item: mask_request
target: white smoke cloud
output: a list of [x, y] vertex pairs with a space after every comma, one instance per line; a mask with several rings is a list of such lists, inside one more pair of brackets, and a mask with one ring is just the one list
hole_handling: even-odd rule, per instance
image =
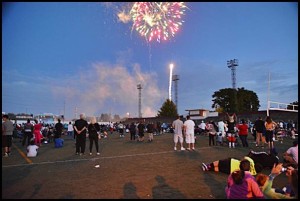
[[141, 72], [140, 66], [136, 64], [132, 66], [131, 72], [125, 67], [119, 64], [112, 65], [105, 63], [94, 63], [91, 67], [81, 71], [76, 77], [71, 77], [64, 81], [69, 84], [67, 87], [63, 86], [59, 86], [53, 87], [53, 94], [59, 97], [65, 96], [69, 103], [72, 102], [78, 109], [78, 113], [84, 113], [88, 115], [98, 115], [102, 113], [107, 113], [118, 114], [122, 117], [124, 117], [128, 111], [131, 117], [138, 117], [138, 105], [139, 101], [137, 83], [142, 85], [141, 97], [142, 115], [144, 117], [151, 117], [157, 115], [157, 111], [159, 110], [163, 103], [166, 91], [158, 87], [157, 82], [157, 75], [154, 73], [145, 73]]

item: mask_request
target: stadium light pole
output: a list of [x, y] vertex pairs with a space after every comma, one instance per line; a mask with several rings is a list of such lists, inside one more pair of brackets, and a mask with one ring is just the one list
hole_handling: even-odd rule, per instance
[[234, 105], [232, 106], [231, 107], [234, 113], [235, 111], [236, 113], [237, 107], [237, 98], [236, 81], [236, 68], [238, 65], [238, 60], [236, 59], [231, 60], [227, 61], [227, 65], [231, 70], [232, 87], [234, 90]]
[[139, 85], [138, 83], [137, 88], [139, 91], [138, 96], [139, 100], [138, 109], [138, 115], [140, 119], [142, 117], [141, 108], [141, 91], [142, 87], [140, 83]]

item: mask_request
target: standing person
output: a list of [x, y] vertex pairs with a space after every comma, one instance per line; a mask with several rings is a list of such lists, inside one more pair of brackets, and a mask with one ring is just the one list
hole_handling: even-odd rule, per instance
[[227, 134], [229, 143], [227, 144], [229, 144], [229, 148], [235, 148], [235, 140], [236, 142], [235, 133], [235, 126], [237, 118], [235, 113], [230, 114], [226, 113], [227, 115], [228, 120], [227, 121]]
[[200, 134], [204, 134], [206, 130], [205, 127], [206, 129], [206, 125], [204, 121], [202, 120], [199, 126], [201, 130], [200, 129]]
[[264, 148], [264, 144], [265, 144], [263, 137], [264, 128], [265, 126], [261, 116], [259, 116], [257, 120], [256, 120], [254, 124], [254, 128], [252, 129], [255, 129], [256, 133], [256, 147], [262, 146], [260, 147], [263, 148]]
[[209, 138], [209, 145], [210, 147], [212, 143], [213, 147], [215, 144], [215, 138], [217, 131], [216, 133], [216, 128], [215, 128], [216, 126], [214, 122], [215, 121], [209, 121], [206, 125], [206, 129], [208, 130]]
[[174, 130], [174, 138], [173, 136], [174, 144], [174, 150], [177, 150], [177, 144], [179, 140], [181, 146], [181, 150], [185, 150], [185, 148], [183, 146], [183, 121], [181, 120], [179, 115], [178, 115], [176, 120], [174, 122], [173, 120], [172, 126]]
[[22, 146], [24, 146], [27, 138], [27, 145], [25, 146], [29, 146], [30, 144], [30, 142], [33, 137], [33, 126], [30, 122], [30, 119], [27, 119], [27, 123], [24, 126], [24, 135], [22, 143]]
[[146, 125], [148, 126], [146, 126], [149, 139], [147, 140], [150, 142], [154, 141], [153, 140], [154, 126], [152, 122], [151, 122]]
[[41, 142], [42, 134], [41, 135], [42, 124], [37, 122], [39, 121], [36, 119], [33, 121], [35, 122], [34, 129], [33, 134], [34, 132], [34, 138], [35, 136], [34, 140], [36, 145], [40, 147], [41, 146]]
[[142, 121], [141, 119], [140, 121], [137, 128], [138, 128], [138, 141], [142, 142], [143, 140], [144, 142], [144, 132], [145, 126]]
[[60, 138], [62, 134], [63, 130], [63, 124], [62, 124], [60, 119], [58, 119], [58, 121], [55, 125], [55, 133], [54, 138]]
[[163, 134], [162, 133], [161, 123], [159, 122], [156, 123], [157, 131], [157, 135]]
[[90, 155], [92, 155], [92, 152], [93, 142], [95, 142], [96, 152], [97, 150], [97, 155], [100, 155], [99, 151], [99, 147], [98, 142], [99, 136], [101, 136], [102, 135], [98, 134], [100, 131], [100, 126], [96, 120], [95, 116], [94, 118], [93, 116], [91, 119], [91, 122], [88, 126], [89, 139], [90, 143], [89, 149], [90, 151]]
[[113, 134], [114, 126], [112, 122], [110, 122], [109, 125], [110, 134]]
[[226, 126], [225, 122], [221, 119], [220, 119], [217, 124], [219, 132], [218, 130], [217, 135], [217, 144], [220, 143], [218, 144], [223, 145], [223, 139], [225, 139], [226, 135]]
[[68, 127], [68, 128], [67, 132], [68, 136], [73, 136], [74, 130], [72, 123], [73, 122], [69, 122]]
[[218, 128], [219, 132], [224, 139], [225, 135], [226, 131], [225, 132], [226, 126], [223, 120], [221, 119], [219, 120], [217, 126], [218, 124]]
[[120, 123], [118, 125], [118, 129], [119, 135], [120, 137], [124, 137], [125, 125], [126, 124], [122, 124], [121, 120]]
[[240, 169], [240, 170], [235, 171], [230, 174], [227, 180], [227, 185], [225, 188], [226, 195], [227, 199], [260, 199], [264, 198], [264, 196], [255, 179], [249, 172], [250, 168], [250, 162], [247, 160], [242, 160], [239, 165]]
[[195, 148], [195, 139], [194, 134], [195, 124], [193, 120], [191, 120], [189, 115], [188, 114], [187, 119], [184, 123], [184, 129], [186, 142], [188, 145], [187, 151], [188, 149], [190, 152], [191, 148], [194, 152]]
[[2, 126], [2, 147], [3, 147], [5, 152], [4, 157], [8, 157], [11, 154], [12, 138], [14, 128], [13, 123], [9, 120], [9, 116], [5, 114], [5, 115], [2, 116], [3, 121]]
[[130, 135], [130, 140], [134, 140], [135, 142], [136, 130], [136, 126], [134, 122], [133, 121], [130, 125], [129, 129]]
[[74, 124], [74, 129], [76, 133], [76, 155], [84, 155], [85, 151], [86, 142], [86, 138], [88, 123], [85, 119], [85, 114], [83, 113], [80, 114], [80, 119], [77, 119]]
[[240, 138], [242, 143], [243, 147], [249, 147], [247, 139], [248, 133], [248, 126], [245, 120], [243, 118], [241, 121], [241, 124], [238, 124], [237, 127], [239, 135]]
[[34, 140], [31, 140], [30, 143], [31, 144], [27, 146], [27, 157], [35, 157], [37, 156], [39, 147], [36, 145], [35, 146]]
[[269, 151], [272, 152], [272, 151], [274, 147], [273, 139], [274, 131], [277, 125], [271, 118], [272, 117], [268, 116], [266, 118], [265, 124], [266, 132], [265, 136], [266, 134], [266, 141], [268, 144]]

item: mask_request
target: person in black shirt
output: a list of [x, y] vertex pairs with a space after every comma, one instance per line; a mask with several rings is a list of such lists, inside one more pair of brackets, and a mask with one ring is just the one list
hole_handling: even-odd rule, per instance
[[76, 155], [83, 155], [85, 151], [86, 139], [87, 130], [88, 126], [88, 122], [85, 119], [85, 114], [81, 113], [83, 114], [80, 114], [80, 119], [76, 120], [74, 124], [74, 128], [76, 136]]
[[263, 137], [263, 133], [265, 128], [264, 121], [263, 122], [262, 117], [260, 117], [255, 121], [254, 126], [254, 128], [256, 132], [256, 147], [259, 147], [261, 145], [262, 148], [264, 148], [265, 141]]
[[148, 137], [148, 140], [150, 142], [154, 141], [153, 140], [154, 125], [151, 121], [150, 123], [148, 123], [146, 127], [147, 127], [147, 131], [149, 139]]
[[134, 122], [133, 121], [130, 125], [129, 129], [130, 133], [130, 140], [135, 140], [136, 130], [136, 126]]
[[55, 133], [54, 138], [60, 138], [62, 134], [63, 130], [63, 124], [62, 124], [60, 119], [58, 119], [58, 123], [55, 124]]
[[24, 135], [22, 143], [22, 146], [25, 146], [25, 142], [27, 141], [27, 146], [31, 145], [30, 144], [30, 142], [33, 137], [33, 126], [30, 122], [30, 119], [27, 119], [27, 123], [24, 126]]
[[145, 126], [142, 121], [142, 119], [138, 125], [138, 141], [144, 141], [144, 132]]
[[96, 118], [94, 117], [92, 117], [91, 122], [88, 126], [88, 130], [90, 143], [89, 149], [90, 151], [90, 155], [92, 155], [92, 152], [93, 142], [95, 142], [96, 152], [97, 150], [97, 155], [100, 155], [99, 150], [98, 140], [101, 135], [100, 134], [100, 126], [96, 120]]

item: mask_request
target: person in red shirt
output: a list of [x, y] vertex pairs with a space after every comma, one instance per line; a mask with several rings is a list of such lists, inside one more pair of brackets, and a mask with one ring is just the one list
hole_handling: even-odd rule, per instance
[[246, 120], [242, 119], [241, 122], [242, 123], [237, 125], [238, 133], [242, 143], [243, 147], [248, 147], [248, 143], [247, 139], [248, 133], [248, 126], [245, 121]]
[[42, 133], [41, 135], [42, 124], [37, 122], [39, 121], [36, 119], [34, 120], [35, 122], [33, 133], [35, 137], [34, 140], [35, 140], [35, 144], [40, 147], [41, 145]]

